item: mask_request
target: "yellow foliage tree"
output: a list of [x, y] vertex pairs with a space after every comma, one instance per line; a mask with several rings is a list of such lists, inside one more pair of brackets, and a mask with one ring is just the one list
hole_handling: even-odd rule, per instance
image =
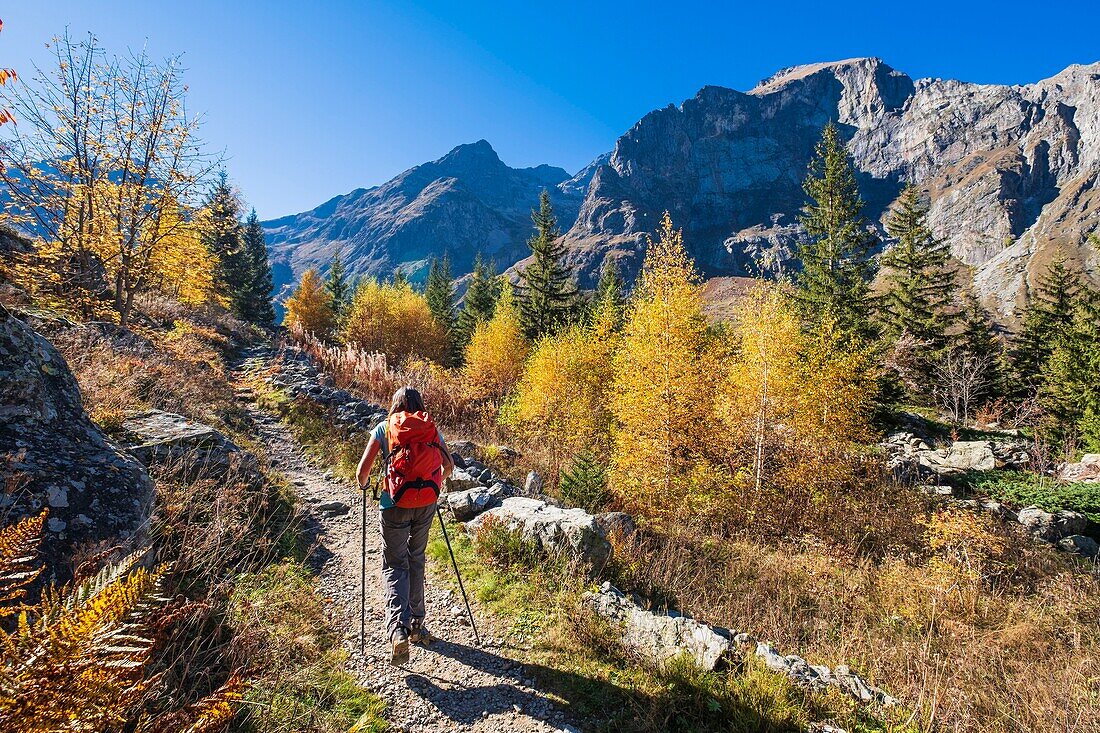
[[[804, 332], [790, 299], [780, 286], [760, 283], [738, 305], [730, 338], [732, 355], [728, 362], [721, 401], [722, 415], [730, 445], [730, 467], [733, 474], [750, 476], [753, 493], [746, 506], [750, 520], [755, 509], [763, 504], [762, 492], [777, 491], [790, 503], [826, 500], [832, 488], [845, 484], [852, 476], [850, 456], [855, 443], [868, 437], [870, 412], [876, 390], [870, 352], [845, 342], [828, 319], [822, 321], [815, 332]], [[733, 486], [743, 489], [745, 482], [733, 481]]]
[[439, 361], [446, 351], [446, 335], [442, 327], [433, 316], [424, 296], [414, 291], [407, 282], [381, 283], [372, 278], [358, 284], [342, 329], [342, 341], [361, 350], [376, 353], [384, 353], [391, 362], [399, 364], [412, 356]]
[[156, 238], [159, 244], [150, 260], [151, 273], [150, 284], [158, 290], [186, 305], [198, 305], [215, 302], [223, 306], [227, 304], [226, 298], [218, 293], [215, 284], [215, 271], [217, 259], [201, 239], [201, 216], [195, 220], [186, 220], [186, 211], [177, 205], [169, 203], [156, 225], [164, 229], [163, 236]]
[[618, 424], [612, 454], [610, 483], [622, 502], [642, 514], [658, 517], [694, 510], [696, 502], [706, 502], [712, 480], [723, 480], [712, 470], [710, 449], [717, 442], [714, 397], [715, 363], [702, 310], [701, 280], [684, 248], [680, 230], [675, 230], [666, 212], [656, 242], [650, 241], [639, 283], [629, 307], [622, 334], [622, 343], [615, 356], [612, 412]]
[[310, 268], [304, 272], [297, 288], [284, 304], [285, 310], [284, 323], [288, 328], [300, 330], [305, 333], [311, 333], [321, 338], [326, 338], [332, 333], [335, 317], [330, 296], [316, 269]]
[[470, 395], [476, 398], [489, 398], [496, 402], [502, 399], [519, 380], [529, 348], [524, 336], [511, 284], [505, 283], [499, 298], [492, 318], [477, 325], [466, 348], [464, 370]]
[[567, 456], [589, 450], [603, 454], [608, 448], [611, 434], [611, 415], [606, 395], [613, 378], [612, 359], [618, 341], [614, 330], [616, 315], [609, 306], [597, 312], [590, 326], [576, 325], [559, 334], [540, 340], [524, 367], [522, 376], [511, 399], [503, 407], [501, 421], [528, 439], [545, 447], [550, 457], [550, 473], [555, 476]]

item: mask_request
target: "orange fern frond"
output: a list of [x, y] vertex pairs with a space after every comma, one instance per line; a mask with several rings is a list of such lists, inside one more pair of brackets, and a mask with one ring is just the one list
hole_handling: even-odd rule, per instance
[[42, 569], [37, 563], [37, 556], [48, 511], [44, 510], [37, 516], [28, 518], [14, 525], [0, 529], [0, 619], [9, 617], [18, 612], [17, 602], [25, 596], [26, 589], [41, 573]]

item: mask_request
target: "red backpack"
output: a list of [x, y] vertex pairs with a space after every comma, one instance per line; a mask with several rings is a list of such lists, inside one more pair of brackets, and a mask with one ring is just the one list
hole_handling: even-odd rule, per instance
[[437, 501], [441, 486], [443, 461], [438, 429], [427, 412], [398, 412], [389, 416], [387, 423], [387, 436], [389, 452], [385, 486], [393, 501], [394, 506], [405, 508], [417, 508], [431, 505]]

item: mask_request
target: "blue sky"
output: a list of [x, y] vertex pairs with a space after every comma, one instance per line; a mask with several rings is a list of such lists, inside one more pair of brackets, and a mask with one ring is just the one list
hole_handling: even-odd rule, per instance
[[354, 2], [347, 0], [295, 3], [253, 0], [171, 2], [167, 0], [38, 0], [1, 6], [0, 64], [29, 74], [31, 61], [45, 59], [44, 42], [67, 27], [76, 35], [92, 29], [111, 51], [146, 46], [155, 56], [184, 53], [191, 106], [205, 115], [204, 139], [227, 154], [229, 173], [264, 219], [305, 210], [337, 194], [384, 181], [407, 167], [441, 156], [456, 144], [486, 138], [510, 166], [552, 163], [574, 172], [605, 150], [645, 112], [690, 97], [703, 85], [716, 84], [744, 90], [783, 66], [873, 54], [914, 77], [934, 76], [989, 83], [1028, 83], [1050, 75], [1069, 64], [1100, 61], [1100, 3], [1090, 2], [992, 0], [943, 2], [758, 2], [747, 3], [663, 2]]

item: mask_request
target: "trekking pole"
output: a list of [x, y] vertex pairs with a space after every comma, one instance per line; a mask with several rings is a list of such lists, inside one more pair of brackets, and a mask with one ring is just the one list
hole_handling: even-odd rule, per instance
[[479, 636], [469, 602], [467, 597], [454, 553], [449, 539], [441, 509], [437, 503], [436, 507], [446, 545], [448, 549], [461, 593], [474, 634], [477, 646], [481, 645]]
[[[367, 515], [367, 490], [369, 482], [361, 487], [363, 495], [361, 529], [361, 602], [360, 625], [360, 640], [361, 654], [365, 652], [365, 623], [366, 579], [366, 553]], [[372, 498], [377, 498], [377, 490], [385, 471], [384, 465], [380, 471], [372, 494]]]

